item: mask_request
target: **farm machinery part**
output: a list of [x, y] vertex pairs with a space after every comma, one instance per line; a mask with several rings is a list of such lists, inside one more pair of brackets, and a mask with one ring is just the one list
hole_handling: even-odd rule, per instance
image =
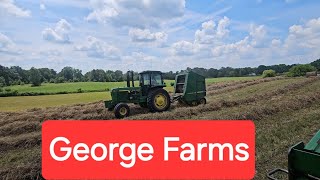
[[288, 170], [277, 168], [279, 169], [275, 169], [268, 173], [267, 177], [272, 180], [276, 180], [275, 176], [273, 175], [280, 172], [288, 174], [289, 180], [319, 180], [320, 178], [320, 130], [319, 130], [314, 137], [310, 140], [308, 144], [304, 145], [303, 141], [293, 146], [289, 149], [288, 158]]
[[139, 74], [139, 86], [135, 88], [134, 80], [134, 76], [133, 71], [127, 71], [127, 87], [119, 88], [112, 89], [111, 94], [112, 100], [105, 101], [105, 106], [109, 111], [113, 110], [116, 117], [121, 118], [129, 116], [130, 112], [129, 103], [138, 104], [144, 108], [148, 108], [152, 112], [162, 112], [168, 110], [170, 106], [174, 101], [177, 101], [190, 105], [206, 104], [206, 98], [205, 100], [206, 93], [205, 78], [202, 76], [193, 72], [185, 72], [178, 74], [175, 78], [174, 90], [174, 94], [172, 99], [169, 94], [164, 88], [167, 85], [164, 82], [162, 74], [160, 71], [144, 71]]

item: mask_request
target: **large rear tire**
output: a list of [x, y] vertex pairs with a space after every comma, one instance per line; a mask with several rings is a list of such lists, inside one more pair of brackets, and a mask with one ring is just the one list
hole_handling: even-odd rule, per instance
[[147, 99], [147, 103], [148, 107], [151, 112], [162, 112], [168, 110], [170, 107], [170, 102], [171, 104], [170, 97], [167, 91], [161, 88], [158, 89], [154, 90], [150, 92], [149, 93]]
[[115, 107], [114, 109], [114, 113], [116, 117], [117, 118], [121, 119], [122, 118], [129, 116], [130, 112], [129, 106], [127, 104], [123, 103], [118, 103]]

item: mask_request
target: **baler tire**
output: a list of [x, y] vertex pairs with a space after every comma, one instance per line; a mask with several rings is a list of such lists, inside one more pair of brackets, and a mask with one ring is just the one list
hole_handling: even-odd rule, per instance
[[[150, 92], [149, 93], [147, 99], [147, 103], [148, 107], [151, 112], [162, 112], [168, 110], [170, 108], [171, 100], [170, 102], [170, 97], [167, 91], [161, 88], [154, 90]], [[163, 103], [166, 103], [163, 108], [159, 108], [159, 106], [163, 106], [160, 104], [160, 105], [155, 102], [156, 97], [157, 98], [165, 98]]]
[[119, 103], [115, 106], [114, 111], [114, 113], [116, 117], [117, 118], [121, 119], [122, 118], [129, 116], [130, 112], [130, 109], [128, 105], [124, 103]]
[[206, 98], [201, 98], [199, 101], [200, 106], [201, 105], [205, 105], [207, 102], [206, 103]]

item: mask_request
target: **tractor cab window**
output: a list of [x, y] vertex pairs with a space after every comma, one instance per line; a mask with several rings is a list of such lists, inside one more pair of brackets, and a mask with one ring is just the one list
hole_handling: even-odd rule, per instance
[[152, 86], [156, 86], [164, 84], [162, 82], [162, 79], [161, 74], [151, 74], [151, 82]]
[[143, 85], [150, 85], [150, 75], [148, 74], [143, 74], [142, 77], [141, 82], [142, 80]]

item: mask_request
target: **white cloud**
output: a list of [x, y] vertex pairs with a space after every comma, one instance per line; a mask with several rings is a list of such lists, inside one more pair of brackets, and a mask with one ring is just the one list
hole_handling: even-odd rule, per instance
[[41, 3], [40, 2], [40, 7], [39, 5], [40, 10], [46, 10], [46, 8], [45, 4]]
[[307, 22], [303, 25], [294, 25], [289, 28], [289, 33], [288, 37], [285, 42], [285, 46], [288, 48], [304, 48], [319, 49], [320, 45], [320, 18], [316, 19], [312, 19]]
[[156, 60], [157, 60], [157, 57], [146, 54], [143, 52], [132, 52], [131, 55], [127, 56], [123, 56], [122, 60], [125, 65], [131, 67], [129, 68], [134, 68], [139, 70], [139, 68], [147, 66], [145, 65], [151, 63]]
[[[248, 53], [253, 54], [255, 53], [251, 52], [249, 52], [254, 50], [254, 48], [262, 48], [266, 45], [267, 41], [266, 40], [267, 32], [264, 25], [261, 25], [257, 26], [252, 24], [251, 26], [250, 24], [249, 36], [247, 36], [241, 40], [233, 43], [229, 43], [217, 46], [212, 49], [212, 53], [214, 57], [221, 56], [227, 54], [231, 54], [241, 56], [248, 56]], [[276, 42], [277, 41], [273, 42], [276, 43]]]
[[153, 26], [158, 26], [162, 22], [166, 20], [181, 16], [184, 14], [185, 6], [185, 0], [166, 0], [162, 1], [150, 0], [112, 0], [91, 0], [92, 11], [86, 18], [86, 20], [91, 21], [96, 21], [100, 23], [112, 23], [116, 25], [123, 26], [136, 27], [143, 28]]
[[273, 39], [271, 42], [271, 46], [274, 47], [280, 47], [281, 45], [281, 40], [279, 39]]
[[213, 56], [221, 56], [225, 54], [243, 54], [253, 49], [249, 42], [249, 37], [245, 37], [245, 38], [237, 42], [223, 45], [213, 48], [212, 52]]
[[196, 48], [194, 44], [190, 42], [182, 40], [183, 41], [179, 41], [173, 44], [172, 44], [171, 48], [172, 48], [171, 50], [173, 55], [182, 56], [188, 56], [192, 55], [196, 52]]
[[83, 45], [81, 45], [74, 48], [77, 49], [75, 50], [87, 52], [86, 53], [88, 57], [101, 58], [105, 58], [106, 60], [110, 60], [119, 59], [121, 55], [120, 50], [117, 48], [111, 45], [110, 45], [103, 41], [92, 36], [88, 36], [87, 38], [87, 42]]
[[288, 35], [283, 41], [278, 38], [270, 38], [264, 25], [257, 26], [253, 25], [250, 26], [249, 35], [239, 41], [232, 43], [226, 43], [222, 45], [214, 47], [212, 50], [212, 55], [218, 59], [230, 59], [241, 64], [247, 64], [253, 66], [249, 62], [257, 63], [254, 65], [265, 64], [292, 63], [294, 62], [305, 63], [320, 57], [320, 18], [316, 19], [312, 19], [302, 24], [291, 26], [288, 31]]
[[55, 28], [47, 28], [42, 31], [42, 35], [43, 39], [49, 41], [59, 43], [69, 43], [70, 41], [69, 37], [69, 33], [71, 29], [72, 26], [64, 19], [61, 19], [55, 26]]
[[129, 35], [131, 39], [131, 41], [136, 42], [151, 42], [162, 43], [166, 42], [167, 38], [167, 34], [163, 32], [159, 32], [151, 33], [152, 32], [148, 29], [143, 29], [133, 28], [129, 30]]
[[229, 18], [225, 17], [223, 19], [219, 20], [217, 28], [215, 22], [211, 20], [206, 22], [202, 23], [202, 29], [196, 31], [195, 34], [195, 43], [204, 44], [211, 44], [216, 42], [221, 41], [221, 39], [229, 35], [229, 31], [227, 28], [230, 23], [230, 22]]
[[12, 54], [17, 54], [21, 53], [20, 50], [18, 50], [15, 44], [10, 38], [5, 35], [1, 33], [0, 34], [0, 53], [3, 52], [1, 53]]
[[251, 42], [252, 46], [256, 47], [263, 46], [264, 44], [267, 33], [267, 31], [264, 25], [260, 25], [258, 26], [251, 24], [250, 26], [250, 30], [249, 34], [251, 38]]
[[13, 46], [13, 42], [8, 37], [1, 33], [0, 34], [0, 50], [3, 51], [7, 51], [11, 47]]
[[6, 13], [7, 14], [12, 15], [18, 17], [30, 17], [31, 15], [31, 11], [27, 10], [25, 10], [15, 5], [15, 4], [14, 0], [1, 0], [0, 5], [0, 9], [1, 11]]

